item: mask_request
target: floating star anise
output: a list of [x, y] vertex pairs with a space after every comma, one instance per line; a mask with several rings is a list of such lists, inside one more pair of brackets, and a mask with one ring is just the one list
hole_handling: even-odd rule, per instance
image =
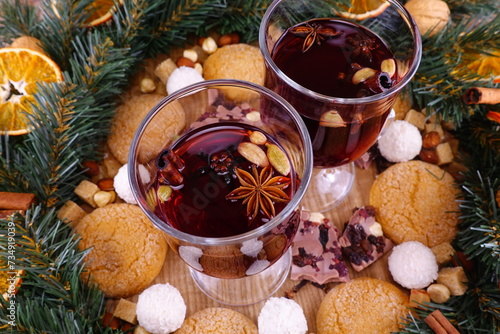
[[235, 172], [241, 185], [226, 196], [226, 199], [233, 200], [243, 199], [243, 204], [247, 204], [247, 215], [251, 221], [255, 218], [261, 209], [268, 219], [276, 215], [274, 202], [287, 202], [291, 199], [282, 189], [286, 188], [290, 183], [290, 179], [286, 177], [280, 176], [273, 177], [273, 168], [269, 165], [263, 168], [259, 174], [255, 165], [252, 165], [252, 174], [239, 168], [235, 168]]
[[320, 25], [313, 23], [304, 25], [306, 26], [298, 26], [291, 29], [291, 33], [297, 36], [306, 37], [303, 44], [302, 51], [304, 53], [309, 50], [314, 43], [321, 45], [321, 43], [325, 38], [329, 38], [341, 35], [343, 32], [337, 32], [334, 28], [322, 27]]

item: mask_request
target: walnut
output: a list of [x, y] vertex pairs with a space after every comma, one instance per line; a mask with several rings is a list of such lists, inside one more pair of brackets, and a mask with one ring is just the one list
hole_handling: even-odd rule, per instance
[[428, 34], [428, 36], [433, 36], [444, 28], [447, 24], [450, 18], [450, 10], [446, 2], [439, 0], [410, 0], [405, 5], [406, 8], [410, 13], [414, 19], [420, 31], [421, 35]]

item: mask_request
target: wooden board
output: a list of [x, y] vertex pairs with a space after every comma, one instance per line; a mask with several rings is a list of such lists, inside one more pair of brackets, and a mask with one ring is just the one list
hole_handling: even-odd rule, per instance
[[[179, 289], [187, 305], [187, 316], [207, 307], [228, 307], [246, 315], [256, 323], [259, 313], [265, 302], [260, 302], [251, 306], [238, 307], [226, 306], [215, 301], [203, 294], [197, 287], [191, 277], [187, 266], [174, 252], [170, 250], [161, 273], [153, 283], [169, 283]], [[369, 190], [376, 176], [375, 166], [365, 170], [356, 168], [356, 180], [348, 197], [337, 207], [323, 214], [342, 230], [345, 222], [349, 220], [354, 208], [369, 204]], [[325, 294], [324, 290], [309, 284], [307, 284], [295, 294], [294, 300], [302, 306], [308, 322], [309, 333], [316, 333], [316, 313]], [[369, 267], [358, 273], [350, 269], [351, 278], [362, 276], [369, 276], [393, 282], [387, 268], [387, 254]], [[289, 290], [299, 282], [288, 279], [274, 296], [281, 297]], [[137, 302], [137, 295], [128, 299]], [[338, 283], [331, 283], [328, 287], [332, 286]], [[111, 310], [114, 303], [110, 303]], [[312, 198], [318, 194], [312, 194]]]

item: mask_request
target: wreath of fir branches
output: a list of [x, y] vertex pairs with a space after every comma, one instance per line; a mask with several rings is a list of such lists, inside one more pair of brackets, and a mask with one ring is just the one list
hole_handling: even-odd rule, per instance
[[[34, 193], [39, 201], [24, 216], [18, 215], [0, 221], [0, 252], [3, 259], [14, 254], [13, 266], [2, 270], [23, 269], [24, 273], [22, 287], [16, 296], [16, 326], [8, 325], [9, 302], [0, 297], [0, 330], [12, 333], [119, 333], [100, 324], [105, 307], [105, 297], [98, 288], [81, 280], [82, 260], [87, 253], [78, 250], [78, 239], [71, 233], [71, 229], [57, 218], [57, 211], [66, 200], [75, 199], [74, 188], [84, 177], [82, 161], [100, 159], [99, 148], [107, 136], [116, 105], [132, 74], [145, 58], [168, 52], [171, 47], [184, 45], [191, 35], [205, 35], [211, 29], [222, 33], [239, 32], [243, 42], [254, 42], [257, 38], [259, 23], [271, 0], [124, 0], [110, 22], [99, 27], [87, 28], [84, 23], [89, 14], [86, 8], [93, 0], [44, 0], [36, 9], [22, 0], [5, 0], [0, 2], [0, 45], [8, 45], [12, 39], [24, 35], [32, 36], [41, 40], [44, 50], [63, 70], [64, 79], [62, 83], [42, 85], [36, 97], [35, 112], [29, 121], [34, 126], [32, 132], [20, 137], [0, 137], [0, 190], [5, 191]], [[456, 126], [455, 134], [461, 143], [461, 161], [467, 168], [458, 182], [462, 190], [460, 199], [461, 225], [453, 247], [462, 251], [474, 265], [474, 270], [468, 272], [469, 288], [465, 295], [452, 297], [446, 304], [428, 304], [416, 310], [415, 317], [402, 320], [404, 328], [400, 333], [433, 333], [422, 319], [437, 308], [464, 333], [497, 333], [500, 329], [500, 238], [499, 207], [496, 198], [500, 185], [500, 125], [485, 116], [488, 111], [500, 112], [500, 105], [467, 105], [461, 100], [465, 90], [472, 86], [495, 87], [494, 78], [481, 78], [468, 72], [466, 66], [471, 56], [500, 50], [500, 17], [491, 14], [500, 10], [497, 0], [446, 0], [452, 10], [452, 23], [444, 30], [434, 36], [423, 36], [423, 55], [420, 67], [409, 88], [415, 105], [430, 110], [444, 120], [453, 121]], [[14, 253], [8, 249], [8, 230], [14, 226], [16, 245]]]

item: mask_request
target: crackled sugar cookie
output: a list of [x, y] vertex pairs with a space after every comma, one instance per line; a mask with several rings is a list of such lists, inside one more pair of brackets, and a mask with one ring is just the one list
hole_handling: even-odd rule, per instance
[[398, 331], [400, 319], [400, 317], [404, 317], [407, 311], [408, 298], [401, 290], [391, 283], [371, 277], [361, 277], [338, 285], [328, 292], [321, 303], [317, 315], [316, 321], [318, 334], [385, 334]]
[[418, 241], [429, 247], [433, 247], [442, 243], [452, 241], [456, 234], [459, 215], [459, 208], [455, 198], [459, 190], [455, 187], [453, 177], [448, 173], [436, 165], [415, 160], [393, 165], [378, 176], [373, 185], [370, 192], [370, 204], [376, 208], [376, 220], [381, 224], [386, 235], [397, 244], [407, 241]]
[[186, 319], [182, 325], [174, 334], [224, 334], [228, 333], [239, 334], [258, 334], [257, 326], [246, 316], [236, 311], [227, 308], [217, 307], [200, 310]]
[[[133, 95], [125, 99], [123, 103], [117, 108], [115, 116], [112, 123], [108, 140], [108, 145], [111, 151], [121, 164], [127, 163], [128, 159], [129, 149], [136, 131], [140, 124], [151, 109], [165, 97], [159, 94], [153, 93], [151, 94], [145, 94]], [[145, 163], [156, 156], [185, 126], [185, 113], [183, 108], [180, 103], [171, 103], [168, 108], [160, 113], [161, 117], [155, 118], [155, 121], [150, 123], [145, 131], [144, 137], [147, 139], [143, 141], [147, 146], [142, 149], [139, 158], [139, 163]]]
[[98, 284], [107, 297], [118, 298], [123, 298], [137, 294], [150, 285], [162, 269], [168, 249], [168, 246], [162, 232], [156, 229], [138, 206], [129, 204], [120, 203], [118, 204], [110, 204], [95, 210], [80, 220], [75, 229], [81, 240], [79, 245], [81, 249], [91, 249], [89, 253], [85, 258], [86, 271], [81, 275], [86, 279], [90, 273], [94, 282]]

